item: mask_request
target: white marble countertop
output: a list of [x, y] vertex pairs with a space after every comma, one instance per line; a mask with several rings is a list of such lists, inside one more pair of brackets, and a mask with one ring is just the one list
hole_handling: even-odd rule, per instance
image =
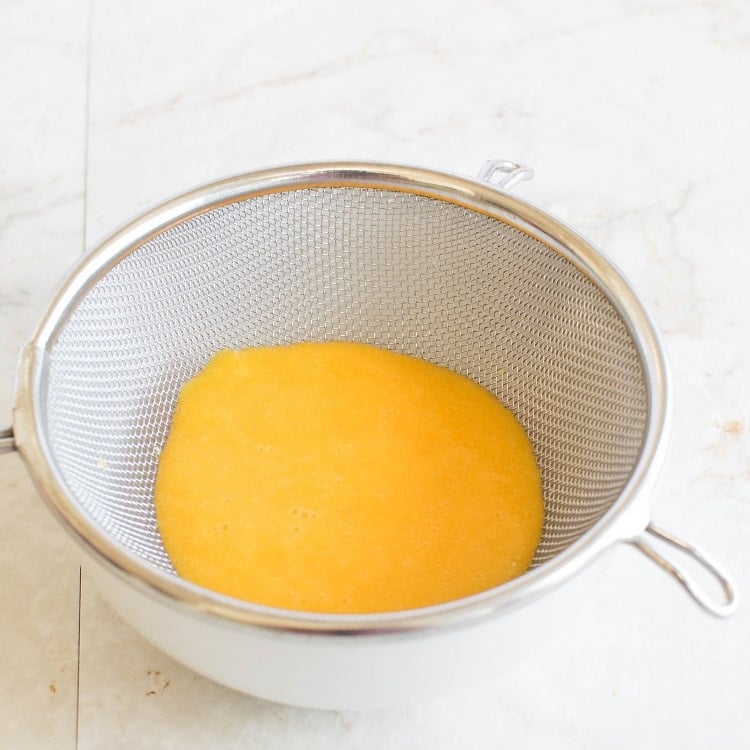
[[97, 595], [67, 538], [40, 501], [18, 456], [0, 456], [0, 748], [226, 747], [279, 748], [745, 748], [750, 746], [750, 413], [750, 271], [748, 189], [750, 170], [750, 15], [744, 0], [494, 1], [377, 3], [219, 0], [209, 3], [18, 0], [0, 4], [0, 426], [10, 425], [16, 357], [53, 289], [73, 260], [111, 228], [162, 198], [211, 179], [272, 164], [343, 158], [397, 161], [474, 175], [485, 158], [503, 157], [531, 164], [538, 177], [517, 191], [588, 235], [631, 279], [664, 335], [675, 381], [674, 447], [652, 503], [654, 519], [710, 549], [732, 571], [745, 602], [731, 620], [719, 621], [701, 612], [675, 583], [629, 546], [615, 546], [569, 585], [590, 587], [585, 606], [559, 616], [572, 622], [563, 644], [542, 643], [519, 667], [448, 698], [402, 710], [368, 713], [324, 713], [268, 704], [212, 684], [158, 652], [125, 624]]

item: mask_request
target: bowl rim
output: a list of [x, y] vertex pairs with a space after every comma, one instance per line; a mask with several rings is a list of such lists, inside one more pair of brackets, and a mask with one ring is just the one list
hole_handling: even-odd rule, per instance
[[[540, 208], [484, 181], [437, 170], [391, 163], [350, 161], [288, 165], [253, 171], [206, 184], [153, 206], [113, 232], [79, 260], [56, 292], [22, 354], [19, 367], [13, 426], [16, 446], [48, 507], [72, 536], [98, 562], [132, 586], [171, 606], [253, 627], [290, 632], [351, 635], [403, 633], [462, 625], [482, 620], [525, 603], [553, 589], [582, 570], [600, 552], [615, 541], [629, 539], [643, 530], [649, 521], [648, 496], [664, 460], [670, 412], [670, 382], [664, 349], [655, 325], [624, 275], [588, 240]], [[322, 187], [355, 187], [405, 192], [445, 201], [502, 221], [537, 239], [576, 265], [608, 297], [633, 337], [644, 373], [648, 397], [646, 429], [640, 455], [630, 478], [617, 500], [596, 524], [561, 553], [515, 579], [481, 593], [424, 608], [373, 614], [324, 614], [284, 610], [241, 601], [203, 588], [150, 564], [111, 537], [74, 501], [52, 457], [44, 426], [44, 385], [50, 350], [68, 319], [89, 289], [119, 261], [159, 233], [191, 217], [223, 205], [268, 194]]]

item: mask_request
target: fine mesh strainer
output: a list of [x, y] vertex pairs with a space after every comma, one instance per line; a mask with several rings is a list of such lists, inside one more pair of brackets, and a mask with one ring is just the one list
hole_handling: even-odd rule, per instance
[[[20, 451], [45, 499], [99, 567], [154, 601], [243, 625], [301, 633], [384, 633], [455, 624], [517, 604], [559, 584], [614, 540], [630, 540], [677, 577], [700, 603], [715, 614], [729, 614], [735, 599], [729, 580], [697, 550], [648, 524], [647, 495], [662, 459], [667, 411], [667, 380], [662, 350], [651, 322], [625, 281], [590, 244], [549, 216], [501, 190], [530, 171], [506, 162], [489, 162], [477, 181], [410, 167], [355, 163], [279, 168], [222, 181], [170, 201], [121, 229], [82, 261], [59, 292], [23, 355], [13, 427], [0, 440]], [[336, 339], [361, 341], [418, 356], [465, 374], [492, 391], [515, 412], [532, 440], [543, 477], [546, 522], [531, 572], [492, 591], [438, 607], [376, 616], [325, 616], [257, 607], [208, 592], [177, 577], [164, 550], [155, 521], [151, 488], [179, 388], [220, 348]], [[721, 583], [726, 601], [715, 602], [658, 554], [643, 529], [696, 555]]]

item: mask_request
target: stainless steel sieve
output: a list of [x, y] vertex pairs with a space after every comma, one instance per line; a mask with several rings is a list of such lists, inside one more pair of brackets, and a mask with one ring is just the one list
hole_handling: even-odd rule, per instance
[[[357, 635], [362, 641], [426, 633], [449, 633], [500, 616], [558, 586], [615, 540], [630, 541], [674, 576], [706, 610], [725, 617], [735, 608], [735, 595], [728, 577], [703, 552], [649, 524], [648, 497], [663, 459], [668, 413], [668, 378], [663, 350], [652, 322], [626, 281], [590, 243], [555, 219], [506, 192], [511, 183], [530, 176], [530, 169], [492, 160], [475, 180], [412, 167], [365, 163], [318, 164], [270, 169], [210, 184], [165, 203], [118, 230], [81, 261], [58, 291], [21, 358], [13, 428], [0, 434], [0, 451], [18, 449], [48, 506], [82, 546], [104, 593], [151, 640], [204, 674], [248, 692], [295, 703], [341, 707], [356, 690], [355, 677], [329, 700], [310, 659], [307, 687], [289, 687], [300, 676], [280, 653], [271, 683], [258, 678], [258, 657], [245, 654], [252, 638], [275, 635], [302, 646]], [[198, 371], [218, 349], [330, 339], [361, 341], [422, 357], [475, 379], [512, 408], [530, 435], [543, 476], [545, 527], [532, 569], [519, 578], [482, 594], [426, 609], [376, 615], [322, 615], [271, 609], [221, 596], [178, 578], [164, 550], [155, 521], [151, 490], [179, 386]], [[724, 592], [724, 601], [716, 601], [657, 550], [653, 536], [685, 550], [714, 575]], [[225, 655], [230, 624], [238, 651]]]

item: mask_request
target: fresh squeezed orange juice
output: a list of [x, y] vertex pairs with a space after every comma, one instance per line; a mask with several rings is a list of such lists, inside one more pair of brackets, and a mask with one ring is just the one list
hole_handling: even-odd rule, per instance
[[327, 342], [221, 351], [181, 390], [155, 482], [156, 515], [166, 551], [180, 576], [215, 591], [259, 604], [294, 610], [331, 613], [372, 613], [416, 608], [445, 602], [495, 587], [527, 570], [542, 534], [543, 506], [540, 476], [530, 441], [513, 413], [472, 380], [424, 360], [359, 343]]

